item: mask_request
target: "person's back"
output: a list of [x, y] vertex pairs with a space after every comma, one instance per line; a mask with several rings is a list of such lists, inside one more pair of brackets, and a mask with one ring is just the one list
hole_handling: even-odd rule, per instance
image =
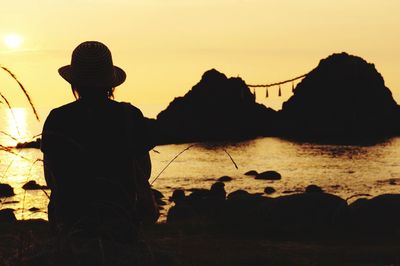
[[[150, 176], [151, 166], [148, 152], [152, 147], [144, 117], [138, 108], [126, 103], [119, 103], [110, 99], [114, 88], [125, 80], [125, 73], [120, 69], [114, 66], [109, 78], [99, 70], [99, 58], [103, 53], [108, 52], [110, 58], [102, 59], [112, 64], [111, 54], [103, 44], [96, 42], [86, 42], [77, 47], [74, 52], [71, 65], [68, 69], [63, 68], [59, 70], [61, 76], [71, 83], [74, 93], [79, 99], [74, 102], [52, 110], [45, 123], [42, 139], [42, 150], [44, 154], [45, 172], [46, 180], [52, 191], [49, 207], [49, 221], [57, 227], [61, 226], [68, 229], [79, 229], [96, 228], [95, 224], [108, 223], [112, 226], [121, 228], [124, 222], [128, 227], [139, 220], [145, 220], [146, 216], [141, 218], [136, 209], [137, 200], [145, 197], [147, 201], [151, 200], [151, 194], [147, 180]], [[155, 221], [158, 214], [155, 209], [150, 211]], [[95, 66], [88, 66], [91, 61], [97, 61]], [[86, 57], [78, 55], [83, 53]], [[82, 63], [85, 59], [89, 62]]]

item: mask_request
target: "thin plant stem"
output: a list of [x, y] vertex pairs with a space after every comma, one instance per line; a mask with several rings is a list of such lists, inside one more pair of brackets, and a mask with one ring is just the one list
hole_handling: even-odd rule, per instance
[[18, 139], [14, 137], [10, 134], [4, 131], [0, 131], [0, 133], [12, 139], [13, 140], [18, 141], [16, 142], [20, 141]]
[[40, 134], [37, 134], [31, 137], [31, 139], [34, 139], [41, 136], [42, 134], [43, 133], [38, 133]]
[[0, 66], [1, 70], [2, 69], [10, 75], [18, 84], [21, 89], [25, 95], [33, 111], [37, 120], [40, 121], [39, 116], [33, 103], [33, 102], [25, 88], [22, 84], [17, 78], [15, 74], [13, 73], [7, 68], [3, 66]]
[[8, 107], [10, 111], [14, 121], [15, 125], [17, 131], [19, 136], [21, 135], [20, 132], [18, 124], [18, 122], [15, 115], [12, 107], [10, 103], [6, 97], [0, 92], [0, 97], [3, 98], [3, 99]]
[[19, 154], [20, 152], [17, 153], [11, 150], [11, 149], [0, 144], [0, 151], [4, 151], [8, 153], [12, 154], [18, 157], [28, 161], [31, 162], [31, 160]]

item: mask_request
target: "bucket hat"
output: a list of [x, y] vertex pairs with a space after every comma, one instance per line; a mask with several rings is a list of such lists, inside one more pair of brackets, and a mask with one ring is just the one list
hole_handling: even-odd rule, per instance
[[111, 53], [107, 46], [100, 42], [96, 41], [87, 41], [78, 45], [73, 51], [71, 59], [71, 64], [59, 68], [58, 73], [68, 82], [76, 86], [107, 87], [115, 87], [120, 85], [126, 80], [126, 73], [121, 68], [114, 66]]

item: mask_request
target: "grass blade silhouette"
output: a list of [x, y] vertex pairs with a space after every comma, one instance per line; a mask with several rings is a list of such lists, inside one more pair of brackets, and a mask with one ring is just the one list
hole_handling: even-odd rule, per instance
[[16, 75], [7, 68], [3, 66], [0, 66], [1, 70], [2, 69], [10, 75], [18, 84], [21, 89], [25, 95], [34, 113], [37, 120], [40, 121], [39, 116], [34, 105], [32, 100], [30, 96], [25, 88], [22, 84], [17, 78]]
[[29, 162], [31, 162], [31, 160], [23, 156], [18, 153], [14, 152], [11, 148], [4, 146], [0, 144], [0, 151], [3, 151], [16, 156]]
[[20, 132], [18, 125], [18, 122], [15, 115], [12, 107], [7, 98], [0, 92], [0, 96], [4, 101], [8, 107], [10, 111], [12, 116], [15, 123], [16, 129], [18, 133], [18, 135], [21, 135]]
[[19, 140], [18, 139], [14, 137], [10, 134], [4, 131], [0, 131], [0, 133], [10, 138], [15, 141], [19, 142]]

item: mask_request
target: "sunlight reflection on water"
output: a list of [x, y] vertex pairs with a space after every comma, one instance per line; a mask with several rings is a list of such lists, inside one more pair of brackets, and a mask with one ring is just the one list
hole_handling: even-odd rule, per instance
[[31, 140], [32, 136], [37, 133], [30, 131], [34, 128], [39, 131], [38, 125], [32, 128], [29, 123], [32, 119], [31, 114], [27, 112], [26, 108], [13, 108], [12, 111], [8, 109], [4, 110], [1, 110], [0, 117], [1, 127], [0, 129], [2, 133], [0, 139], [2, 145], [7, 146], [14, 146], [18, 142], [22, 142]]
[[[217, 143], [199, 144], [186, 151], [180, 156], [165, 170], [154, 184], [155, 188], [160, 190], [168, 198], [174, 189], [181, 188], [187, 191], [191, 188], [209, 188], [220, 176], [227, 175], [233, 177], [233, 181], [226, 183], [226, 192], [231, 192], [237, 189], [244, 189], [256, 193], [263, 193], [265, 186], [272, 186], [277, 190], [273, 197], [302, 190], [309, 184], [317, 184], [327, 191], [346, 198], [356, 194], [369, 194], [373, 196], [384, 193], [398, 193], [400, 184], [400, 138], [395, 138], [373, 146], [325, 145], [305, 143], [297, 143], [275, 138], [260, 138], [238, 143]], [[0, 150], [0, 182], [9, 184], [14, 188], [16, 196], [1, 200], [1, 208], [15, 208], [17, 219], [41, 218], [46, 219], [47, 204], [48, 200], [46, 194], [42, 191], [24, 191], [21, 186], [31, 179], [40, 184], [45, 184], [41, 162], [32, 163], [37, 159], [42, 157], [41, 151], [35, 149], [13, 150], [28, 160]], [[152, 181], [171, 159], [191, 144], [180, 144], [155, 147], [158, 152], [150, 151], [153, 166]], [[41, 125], [37, 123], [32, 123], [33, 119], [30, 114], [22, 111], [18, 111], [14, 113], [18, 119], [21, 138], [25, 140], [30, 138], [41, 130]], [[275, 170], [282, 174], [282, 180], [274, 181], [256, 180], [252, 177], [243, 175], [247, 170], [256, 170], [260, 172], [268, 170]], [[1, 129], [10, 133], [14, 136], [19, 136], [12, 118], [8, 113], [2, 124]], [[10, 137], [2, 135], [0, 139], [4, 146], [16, 144]], [[237, 170], [229, 157], [223, 150], [226, 149], [239, 167]], [[28, 210], [33, 207], [39, 208], [40, 212], [32, 212]]]

